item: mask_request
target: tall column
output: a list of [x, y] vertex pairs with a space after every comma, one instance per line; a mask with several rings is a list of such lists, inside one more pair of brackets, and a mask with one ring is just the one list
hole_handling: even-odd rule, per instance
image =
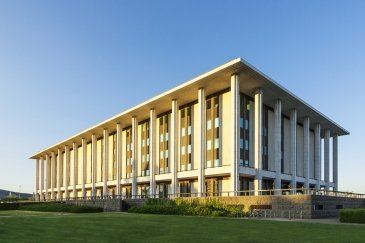
[[240, 157], [240, 149], [239, 145], [240, 133], [240, 126], [239, 122], [240, 116], [240, 91], [239, 74], [232, 74], [231, 77], [231, 112], [230, 110], [231, 116], [231, 150], [230, 152], [232, 157], [231, 162], [231, 167], [230, 178], [231, 182], [230, 191], [234, 191], [233, 195], [236, 196], [239, 189], [239, 168], [238, 168]]
[[282, 170], [281, 166], [282, 156], [282, 151], [281, 147], [282, 143], [282, 136], [281, 138], [282, 130], [281, 132], [282, 127], [282, 123], [281, 100], [277, 99], [275, 103], [274, 112], [275, 119], [274, 126], [274, 154], [275, 162], [274, 160], [275, 168], [275, 189], [277, 189], [274, 194], [278, 195], [282, 194], [280, 190], [281, 188], [281, 174]]
[[104, 144], [103, 148], [104, 150], [103, 154], [104, 158], [103, 157], [104, 165], [104, 169], [103, 167], [104, 172], [103, 179], [103, 196], [108, 196], [108, 188], [107, 184], [108, 178], [108, 173], [109, 153], [109, 133], [108, 129], [104, 129], [103, 133], [104, 139]]
[[38, 193], [40, 196], [39, 189], [39, 163], [40, 161], [37, 157], [36, 162], [36, 187], [35, 196], [35, 200], [38, 200]]
[[254, 127], [254, 160], [256, 172], [255, 181], [254, 180], [255, 195], [259, 195], [261, 193], [258, 191], [262, 189], [262, 176], [261, 172], [262, 168], [262, 123], [263, 101], [263, 90], [259, 88], [255, 91], [255, 95], [254, 100], [255, 98]]
[[40, 157], [41, 168], [40, 177], [40, 201], [43, 201], [44, 199], [44, 161], [43, 157], [44, 156]]
[[296, 182], [297, 162], [297, 113], [296, 109], [292, 109], [290, 112], [290, 166], [292, 178], [290, 184], [292, 190], [291, 193], [295, 194], [297, 186]]
[[204, 196], [205, 194], [205, 171], [206, 149], [206, 102], [205, 89], [203, 88], [199, 88], [198, 93], [198, 111], [199, 109], [198, 121], [200, 128], [198, 129], [199, 133], [200, 134], [195, 134], [198, 136], [198, 140], [200, 145], [197, 152], [199, 154], [200, 158], [199, 164], [198, 167], [198, 192], [199, 196]]
[[57, 174], [56, 165], [55, 152], [51, 152], [51, 183], [51, 197], [52, 199], [56, 199], [55, 194], [56, 185], [56, 181], [57, 177], [56, 176]]
[[86, 172], [87, 154], [87, 146], [86, 139], [84, 138], [82, 138], [82, 167], [81, 165], [82, 173], [82, 197], [86, 197], [86, 191], [85, 187], [86, 179]]
[[51, 198], [49, 198], [48, 190], [50, 189], [51, 185], [51, 164], [49, 155], [47, 153], [46, 158], [46, 197], [45, 197], [47, 200]]
[[324, 147], [324, 174], [325, 188], [327, 190], [329, 190], [329, 185], [330, 181], [329, 179], [330, 173], [329, 169], [330, 161], [330, 130], [328, 129], [325, 130]]
[[91, 168], [92, 173], [91, 178], [92, 176], [92, 193], [91, 191], [92, 197], [95, 197], [96, 195], [96, 189], [95, 185], [96, 181], [96, 155], [97, 157], [96, 151], [97, 143], [96, 139], [96, 135], [94, 134], [92, 134], [92, 164], [91, 162], [92, 170]]
[[137, 181], [137, 157], [137, 142], [138, 126], [136, 116], [132, 117], [132, 160], [132, 198], [136, 198], [138, 194]]
[[62, 198], [61, 191], [62, 175], [62, 153], [61, 149], [58, 149], [57, 152], [58, 158], [57, 165], [57, 199], [61, 199]]
[[117, 195], [121, 195], [121, 158], [121, 141], [122, 135], [121, 124], [119, 123], [117, 123], [117, 127], [116, 140], [117, 145], [116, 143], [117, 150], [116, 148], [117, 166]]
[[77, 192], [76, 187], [78, 180], [78, 151], [78, 147], [76, 142], [73, 142], [74, 159], [73, 177], [73, 179], [74, 179], [72, 183], [73, 183], [73, 197], [77, 197]]
[[316, 187], [318, 189], [320, 189], [321, 175], [321, 128], [320, 124], [316, 124], [315, 129], [315, 179], [317, 180]]
[[332, 143], [333, 148], [332, 153], [333, 151], [333, 158], [332, 156], [333, 164], [333, 180], [334, 186], [333, 190], [336, 191], [338, 191], [338, 136], [339, 135], [335, 134], [333, 136], [333, 145]]
[[156, 142], [156, 113], [155, 109], [151, 109], [150, 112], [150, 123], [149, 133], [150, 131], [149, 137], [150, 141], [149, 154], [150, 158], [149, 162], [150, 174], [150, 197], [155, 197], [156, 192], [155, 191], [156, 187], [155, 176], [155, 162], [156, 164], [155, 158], [155, 154], [156, 146], [155, 148]]
[[178, 139], [177, 131], [178, 132], [177, 128], [178, 112], [178, 103], [176, 99], [173, 99], [172, 102], [171, 124], [171, 137], [170, 146], [171, 165], [172, 181], [171, 185], [172, 189], [172, 193], [174, 197], [177, 192], [178, 182], [177, 176], [178, 164], [178, 152], [177, 154], [178, 148], [177, 149]]
[[304, 132], [303, 137], [303, 143], [304, 147], [303, 154], [304, 172], [305, 181], [304, 188], [309, 188], [309, 171], [310, 155], [309, 151], [310, 143], [310, 119], [309, 117], [305, 117], [304, 120], [303, 128]]
[[66, 163], [65, 169], [66, 167], [65, 176], [65, 183], [64, 181], [65, 189], [65, 198], [69, 198], [69, 192], [68, 188], [70, 183], [70, 149], [68, 145], [66, 145], [65, 148], [65, 158], [64, 162]]

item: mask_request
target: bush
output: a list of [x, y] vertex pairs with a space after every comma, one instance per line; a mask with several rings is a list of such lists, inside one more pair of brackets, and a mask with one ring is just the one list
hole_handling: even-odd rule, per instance
[[36, 211], [47, 212], [57, 212], [78, 213], [92, 213], [103, 212], [103, 209], [98, 207], [84, 206], [79, 206], [70, 204], [62, 203], [56, 203], [52, 202], [48, 203], [47, 202], [45, 203], [21, 204], [20, 203], [18, 210]]
[[365, 223], [365, 209], [341, 209], [340, 212], [340, 222], [349, 223]]
[[17, 210], [19, 206], [19, 203], [0, 203], [0, 211], [7, 210]]
[[181, 215], [204, 216], [216, 216], [214, 217], [223, 216], [234, 217], [240, 215], [240, 216], [244, 215], [243, 210], [243, 206], [239, 205], [227, 205], [216, 199], [208, 199], [204, 202], [202, 202], [197, 199], [193, 199], [189, 201], [182, 199], [171, 200], [157, 199], [151, 199], [147, 201], [147, 204], [141, 207], [131, 207], [127, 212], [134, 213], [156, 214]]

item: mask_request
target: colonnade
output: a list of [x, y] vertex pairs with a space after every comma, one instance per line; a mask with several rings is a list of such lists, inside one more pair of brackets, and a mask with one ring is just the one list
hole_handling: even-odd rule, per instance
[[[49, 189], [51, 198], [62, 197], [62, 191], [65, 190], [65, 197], [69, 197], [71, 191], [75, 197], [80, 186], [82, 197], [86, 197], [86, 176], [85, 167], [87, 162], [86, 143], [91, 140], [92, 148], [91, 175], [91, 195], [96, 196], [96, 134], [90, 131], [91, 135], [82, 137], [80, 141], [69, 141], [50, 152], [45, 153], [36, 160], [36, 193], [45, 195], [45, 199], [49, 199]], [[314, 157], [316, 188], [320, 188], [322, 184], [321, 177], [321, 140], [324, 136], [324, 187], [328, 190], [331, 186], [336, 191], [338, 187], [338, 134], [332, 134], [329, 129], [321, 130], [321, 124], [314, 124], [315, 146]], [[240, 190], [239, 185], [240, 170], [239, 166], [240, 132], [240, 82], [238, 74], [233, 74], [230, 81], [231, 101], [230, 111], [231, 145], [230, 151], [232, 160], [230, 171], [230, 190], [235, 193]], [[107, 139], [111, 131], [116, 133], [116, 153], [117, 175], [115, 183], [117, 194], [121, 194], [121, 169], [122, 158], [121, 154], [122, 128], [132, 125], [132, 195], [137, 195], [137, 166], [138, 117], [133, 116], [129, 124], [116, 123], [114, 128], [103, 128], [102, 136]], [[254, 148], [254, 166], [256, 170], [254, 177], [255, 190], [258, 191], [262, 189], [263, 172], [262, 167], [263, 145], [262, 141], [263, 133], [263, 102], [264, 90], [260, 88], [255, 90], [254, 101]], [[205, 188], [206, 135], [206, 89], [202, 87], [197, 90], [198, 110], [198, 122], [200, 126], [198, 137], [199, 148], [194, 152], [199, 154], [197, 177], [199, 194], [203, 196]], [[179, 103], [177, 99], [171, 99], [171, 125], [169, 133], [172, 134], [170, 143], [171, 175], [172, 194], [176, 194], [178, 190], [178, 129], [178, 117]], [[281, 189], [282, 173], [281, 163], [282, 157], [281, 149], [282, 143], [282, 100], [276, 99], [274, 107], [274, 165], [275, 169], [274, 184], [275, 189]], [[156, 158], [155, 154], [156, 148], [156, 110], [152, 108], [149, 113], [149, 129], [150, 145], [149, 149], [150, 159], [149, 163], [150, 167], [149, 181], [150, 185], [150, 195], [156, 194]], [[290, 112], [290, 148], [291, 188], [296, 188], [297, 180], [297, 123], [298, 111], [294, 107]], [[310, 148], [310, 117], [305, 117], [303, 124], [304, 133], [303, 140], [303, 152], [305, 188], [310, 188], [310, 178], [309, 174], [310, 160], [309, 152]], [[103, 155], [104, 164], [103, 173], [103, 194], [108, 196], [108, 161], [110, 160], [108, 152], [108, 140], [104, 138]], [[333, 183], [330, 182], [330, 141], [332, 135], [332, 141]], [[62, 167], [62, 161], [66, 162], [66, 180], [61, 187]], [[74, 169], [70, 170], [70, 151], [71, 146], [73, 150]], [[78, 168], [82, 168], [81, 183], [78, 188]], [[81, 161], [77, 153], [80, 144], [83, 152]], [[74, 181], [69, 181], [70, 171], [74, 173], [72, 177]], [[56, 162], [56, 154], [58, 159]]]

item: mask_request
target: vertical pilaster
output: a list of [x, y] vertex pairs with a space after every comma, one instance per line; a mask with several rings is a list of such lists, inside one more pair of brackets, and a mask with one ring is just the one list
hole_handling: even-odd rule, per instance
[[281, 189], [281, 171], [282, 171], [281, 167], [282, 153], [281, 149], [282, 141], [282, 136], [281, 138], [282, 130], [281, 132], [282, 127], [281, 125], [282, 123], [281, 100], [277, 99], [275, 103], [274, 112], [275, 119], [274, 122], [274, 154], [275, 162], [274, 160], [275, 166], [275, 183], [274, 181], [275, 186], [274, 188], [278, 190], [274, 192], [276, 193], [274, 194], [278, 195], [282, 194], [280, 190], [278, 189]]
[[290, 184], [292, 190], [291, 193], [295, 194], [296, 192], [297, 185], [296, 181], [297, 163], [297, 113], [296, 109], [292, 109], [290, 112], [290, 167], [292, 178]]
[[51, 197], [52, 199], [56, 199], [55, 194], [56, 185], [57, 181], [56, 182], [57, 177], [56, 162], [55, 156], [55, 152], [52, 152], [51, 155], [51, 178], [52, 176], [51, 183]]
[[87, 154], [87, 146], [86, 139], [84, 138], [82, 138], [82, 171], [82, 197], [86, 197], [86, 191], [85, 187], [86, 179], [86, 172]]
[[325, 189], [328, 190], [329, 190], [329, 186], [330, 180], [329, 178], [330, 174], [329, 165], [330, 167], [330, 130], [328, 129], [325, 130], [324, 145], [324, 173]]
[[150, 158], [149, 162], [150, 170], [150, 197], [155, 197], [156, 191], [155, 193], [156, 188], [155, 175], [155, 165], [156, 161], [155, 158], [155, 154], [156, 146], [155, 148], [156, 142], [156, 113], [155, 109], [151, 109], [150, 112], [150, 123], [149, 133], [150, 131], [149, 137], [150, 141], [149, 154]]
[[44, 161], [43, 157], [44, 156], [40, 157], [41, 168], [40, 177], [40, 201], [43, 201], [45, 199], [44, 194]]
[[57, 165], [57, 198], [60, 199], [62, 198], [61, 190], [62, 174], [62, 153], [61, 149], [58, 149], [57, 152], [58, 158]]
[[103, 150], [104, 148], [103, 154], [104, 158], [103, 159], [104, 163], [104, 167], [103, 184], [103, 196], [108, 196], [108, 188], [107, 184], [108, 178], [108, 174], [109, 154], [109, 133], [108, 129], [104, 129], [103, 133], [104, 139], [103, 138], [104, 143]]
[[74, 161], [73, 176], [73, 197], [76, 198], [77, 196], [77, 192], [76, 187], [78, 179], [78, 147], [76, 142], [73, 142]]
[[235, 193], [232, 195], [236, 196], [239, 189], [239, 172], [238, 168], [240, 156], [240, 149], [239, 145], [240, 133], [239, 118], [240, 120], [240, 91], [239, 74], [231, 74], [231, 112], [230, 110], [231, 117], [231, 151], [230, 151], [232, 158], [231, 163], [231, 167], [230, 178], [231, 182], [230, 191], [232, 191]]
[[65, 158], [64, 162], [66, 163], [65, 169], [66, 167], [65, 175], [65, 179], [66, 179], [64, 183], [65, 187], [65, 198], [69, 198], [69, 192], [68, 188], [70, 183], [70, 149], [68, 145], [66, 145], [65, 148]]
[[258, 191], [262, 189], [262, 176], [261, 172], [262, 168], [262, 124], [263, 102], [263, 90], [259, 88], [255, 92], [255, 104], [254, 121], [255, 119], [254, 126], [254, 161], [256, 172], [255, 180], [254, 183], [255, 191], [255, 195], [259, 195], [261, 193]]
[[51, 165], [50, 158], [48, 154], [46, 154], [46, 196], [46, 200], [50, 199], [48, 192], [49, 188], [50, 190], [51, 184]]
[[136, 116], [132, 117], [132, 160], [132, 198], [136, 198], [138, 193], [137, 182], [137, 139], [137, 133], [138, 126]]
[[320, 124], [316, 124], [315, 129], [315, 179], [317, 180], [316, 187], [318, 189], [320, 189], [321, 177], [321, 128]]
[[305, 117], [304, 119], [303, 128], [304, 132], [303, 137], [303, 146], [304, 144], [303, 151], [303, 157], [304, 169], [304, 173], [305, 181], [304, 188], [309, 188], [309, 173], [310, 155], [309, 151], [310, 143], [310, 119], [309, 117]]
[[333, 180], [334, 186], [333, 190], [336, 191], [338, 191], [338, 136], [339, 135], [335, 134], [333, 136], [332, 147], [333, 145], [333, 151], [332, 149], [333, 155], [332, 157], [333, 161]]
[[178, 161], [177, 150], [178, 135], [177, 131], [178, 107], [178, 103], [176, 99], [173, 99], [172, 102], [171, 124], [171, 133], [170, 131], [171, 137], [171, 142], [170, 140], [171, 145], [170, 149], [171, 163], [172, 183], [171, 184], [172, 192], [173, 196], [175, 196], [177, 192], [178, 181], [177, 178]]
[[200, 159], [198, 167], [198, 192], [199, 196], [204, 196], [205, 194], [205, 171], [206, 149], [206, 100], [205, 89], [203, 88], [199, 88], [198, 93], [198, 108], [199, 112], [198, 119], [200, 127], [200, 133], [195, 135], [199, 136], [198, 137], [198, 140], [200, 145], [197, 152], [200, 156]]
[[95, 197], [96, 195], [96, 189], [95, 185], [96, 181], [96, 155], [97, 157], [96, 151], [97, 143], [96, 139], [96, 135], [94, 134], [92, 134], [92, 164], [91, 162], [92, 170], [92, 176], [91, 174], [92, 180], [92, 193], [91, 191], [92, 197]]
[[116, 143], [117, 143], [116, 147], [117, 149], [116, 153], [117, 163], [117, 195], [121, 195], [121, 168], [121, 140], [122, 134], [121, 127], [120, 123], [117, 123]]
[[36, 184], [35, 199], [36, 200], [38, 199], [38, 195], [40, 195], [39, 188], [39, 165], [40, 161], [37, 157], [36, 162]]

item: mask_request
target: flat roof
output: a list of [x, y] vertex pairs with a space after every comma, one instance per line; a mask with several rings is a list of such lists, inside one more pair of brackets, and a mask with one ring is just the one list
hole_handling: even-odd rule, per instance
[[110, 129], [112, 132], [116, 130], [116, 124], [120, 123], [122, 127], [127, 127], [131, 125], [131, 118], [135, 116], [139, 122], [149, 118], [149, 114], [150, 109], [155, 109], [158, 114], [171, 110], [171, 99], [177, 99], [179, 106], [198, 100], [198, 88], [205, 88], [207, 95], [213, 94], [217, 92], [230, 87], [230, 78], [233, 73], [240, 74], [240, 91], [248, 95], [253, 96], [256, 89], [260, 87], [263, 91], [263, 104], [273, 107], [277, 99], [281, 99], [282, 103], [282, 114], [290, 116], [290, 110], [294, 108], [297, 109], [297, 119], [300, 124], [306, 116], [310, 118], [310, 128], [314, 130], [314, 125], [318, 123], [321, 124], [321, 130], [329, 129], [331, 134], [336, 134], [340, 136], [349, 134], [349, 132], [295, 95], [241, 58], [237, 58], [200, 75], [178, 86], [152, 98], [138, 105], [116, 115], [81, 132], [74, 135], [32, 155], [29, 159], [36, 159], [47, 153], [54, 152], [60, 148], [63, 150], [65, 145], [72, 146], [73, 142], [80, 143], [82, 138], [89, 138], [92, 134], [101, 135], [104, 129]]

